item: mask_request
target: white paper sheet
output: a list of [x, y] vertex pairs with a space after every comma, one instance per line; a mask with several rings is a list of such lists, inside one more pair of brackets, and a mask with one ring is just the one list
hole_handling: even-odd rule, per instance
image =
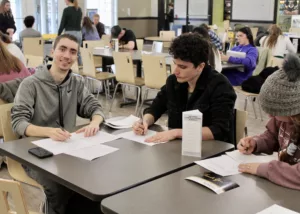
[[89, 137], [84, 137], [84, 133], [77, 134], [73, 132], [71, 138], [64, 142], [56, 141], [53, 140], [49, 138], [31, 142], [34, 144], [51, 152], [55, 155], [68, 152], [71, 151], [89, 147], [108, 142], [118, 139], [120, 137], [101, 131], [99, 131], [95, 136]]
[[131, 128], [134, 123], [140, 120], [141, 119], [133, 115], [131, 115], [127, 117], [118, 117], [107, 119], [105, 122], [105, 124], [112, 128], [118, 129]]
[[219, 175], [224, 176], [228, 176], [232, 175], [239, 174], [238, 167], [239, 163], [234, 160], [228, 156], [226, 155], [221, 155], [223, 156], [208, 159], [194, 162], [197, 164]]
[[257, 213], [258, 214], [300, 214], [297, 212], [295, 212], [291, 210], [287, 209], [275, 204], [275, 205], [272, 206], [262, 211]]
[[230, 152], [226, 152], [227, 155], [232, 158], [239, 163], [265, 163], [269, 162], [273, 160], [278, 160], [278, 154], [279, 153], [275, 152], [271, 155], [255, 155], [253, 154], [249, 155], [245, 155], [241, 153], [237, 150]]
[[91, 161], [98, 158], [114, 152], [120, 149], [116, 148], [100, 144], [98, 145], [97, 145], [85, 148], [82, 149], [69, 151], [64, 154], [66, 154], [83, 159]]
[[146, 135], [142, 135], [142, 136], [137, 135], [132, 131], [127, 132], [123, 133], [122, 133], [116, 136], [120, 137], [137, 142], [148, 146], [152, 146], [157, 145], [162, 143], [166, 143], [167, 142], [153, 143], [149, 143], [145, 142], [145, 138], [146, 139], [156, 134], [157, 132], [150, 130], [148, 130]]

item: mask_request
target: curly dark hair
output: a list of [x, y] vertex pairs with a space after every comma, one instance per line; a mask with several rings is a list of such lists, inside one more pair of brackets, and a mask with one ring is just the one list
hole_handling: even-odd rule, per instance
[[169, 50], [170, 55], [172, 55], [175, 59], [179, 59], [184, 61], [193, 63], [194, 67], [196, 67], [200, 65], [200, 64], [204, 62], [204, 63], [208, 64], [208, 61], [210, 49], [210, 45], [208, 40], [197, 34], [193, 34], [188, 33], [184, 34], [183, 34], [175, 39], [173, 41]]

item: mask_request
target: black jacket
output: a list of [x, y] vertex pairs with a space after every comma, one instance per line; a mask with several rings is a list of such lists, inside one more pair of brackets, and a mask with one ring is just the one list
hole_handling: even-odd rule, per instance
[[16, 32], [16, 28], [14, 18], [13, 16], [7, 13], [1, 13], [0, 16], [0, 31], [5, 34], [7, 34], [7, 32], [6, 32], [8, 28], [10, 28], [14, 29], [14, 32]]
[[203, 126], [210, 128], [214, 136], [214, 139], [229, 142], [231, 141], [232, 133], [233, 130], [230, 130], [232, 121], [234, 104], [236, 99], [236, 95], [232, 86], [226, 77], [216, 71], [212, 70], [210, 66], [206, 66], [203, 71], [198, 80], [195, 89], [188, 101], [188, 83], [178, 83], [175, 75], [169, 76], [167, 80], [166, 85], [162, 87], [160, 91], [149, 108], [145, 109], [144, 114], [148, 113], [154, 116], [155, 121], [160, 118], [163, 113], [168, 112], [168, 126], [171, 128], [182, 128], [182, 112], [197, 109], [203, 113]]
[[102, 35], [106, 34], [105, 33], [105, 27], [103, 23], [100, 22], [95, 25], [100, 38], [102, 38]]

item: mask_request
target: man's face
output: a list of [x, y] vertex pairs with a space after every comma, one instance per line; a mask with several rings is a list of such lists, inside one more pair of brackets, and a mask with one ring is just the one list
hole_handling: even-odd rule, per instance
[[67, 38], [62, 38], [58, 43], [55, 49], [53, 51], [52, 49], [53, 60], [54, 64], [62, 71], [64, 71], [68, 72], [74, 63], [77, 59], [78, 47], [78, 43]]
[[202, 71], [205, 65], [205, 63], [201, 63], [199, 66], [195, 67], [194, 67], [193, 63], [189, 62], [183, 61], [180, 59], [174, 59], [175, 68], [173, 72], [177, 79], [177, 82], [181, 83], [188, 82], [192, 80], [199, 75]]
[[99, 23], [99, 17], [93, 17], [93, 21], [95, 25]]

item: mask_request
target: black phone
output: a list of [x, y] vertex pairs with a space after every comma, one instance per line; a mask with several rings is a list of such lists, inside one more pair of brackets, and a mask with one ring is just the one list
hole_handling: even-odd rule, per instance
[[36, 148], [32, 148], [28, 150], [29, 153], [41, 159], [42, 159], [53, 156], [53, 153], [40, 147], [34, 147]]

